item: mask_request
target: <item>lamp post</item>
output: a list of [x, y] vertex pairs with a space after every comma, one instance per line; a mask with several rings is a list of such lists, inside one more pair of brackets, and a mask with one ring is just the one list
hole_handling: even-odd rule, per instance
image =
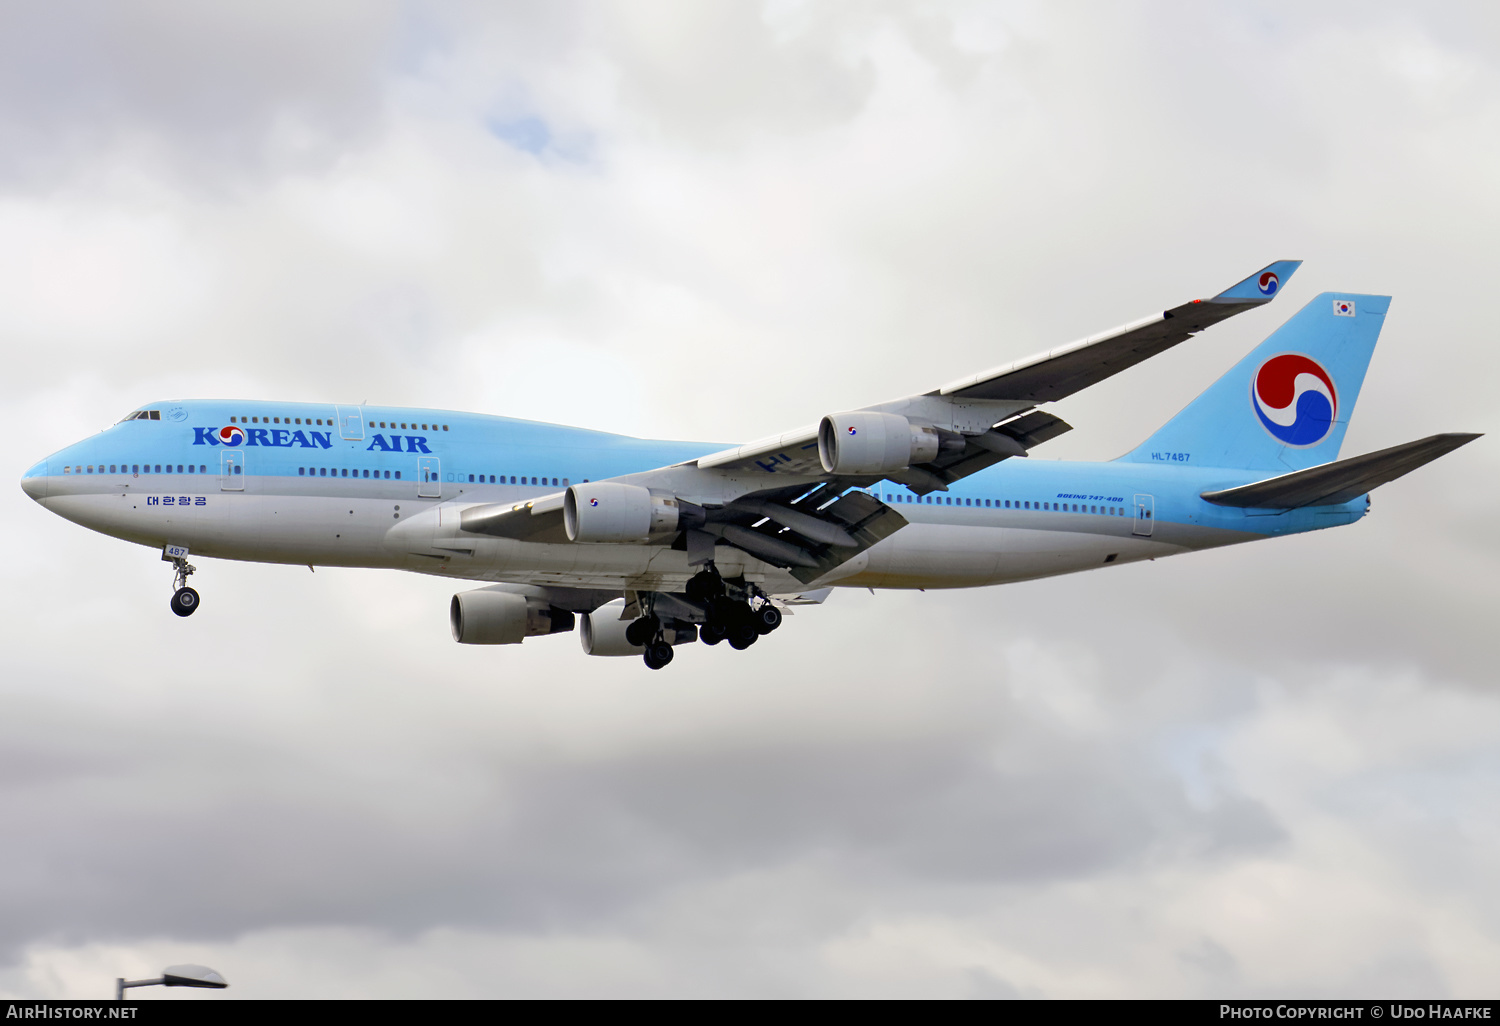
[[123, 1001], [125, 989], [131, 988], [158, 985], [173, 987], [177, 986], [216, 989], [226, 988], [229, 984], [217, 971], [200, 965], [186, 964], [166, 967], [161, 978], [130, 981], [117, 977], [116, 1000]]

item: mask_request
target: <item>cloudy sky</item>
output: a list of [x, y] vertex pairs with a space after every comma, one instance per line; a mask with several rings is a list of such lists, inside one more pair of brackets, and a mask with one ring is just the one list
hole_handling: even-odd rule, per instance
[[[200, 562], [201, 613], [178, 620], [159, 555], [70, 526], [11, 489], [0, 526], [16, 542], [0, 595], [0, 995], [106, 997], [114, 980], [190, 960], [222, 970], [234, 996], [1492, 996], [1500, 957], [1500, 695], [1496, 695], [1500, 466], [1493, 435], [1376, 494], [1372, 516], [1344, 530], [1000, 589], [947, 594], [841, 592], [750, 651], [684, 650], [668, 672], [582, 656], [572, 635], [498, 651], [454, 646], [445, 621], [450, 583], [391, 573]], [[1494, 293], [1500, 265], [1500, 6], [1483, 3], [769, 3], [141, 3], [6, 4], [0, 11], [0, 403], [5, 478], [152, 399], [230, 397], [432, 405], [679, 438], [738, 441], [916, 390], [1214, 292], [1278, 257], [1308, 261], [1281, 299], [1056, 407], [1077, 428], [1036, 457], [1107, 460], [1135, 445], [1311, 296], [1328, 288], [1395, 295], [1344, 451], [1350, 455], [1444, 430], [1499, 431]]]

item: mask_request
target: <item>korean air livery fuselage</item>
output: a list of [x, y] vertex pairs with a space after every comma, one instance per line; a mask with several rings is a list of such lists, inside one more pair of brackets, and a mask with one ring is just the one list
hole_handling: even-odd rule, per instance
[[487, 585], [455, 595], [449, 608], [454, 637], [463, 643], [502, 644], [579, 629], [585, 651], [597, 655], [641, 655], [653, 669], [671, 662], [673, 646], [698, 640], [744, 648], [778, 627], [787, 605], [819, 602], [836, 586], [921, 589], [995, 585], [1351, 523], [1367, 513], [1369, 491], [1478, 436], [1448, 433], [1341, 461], [1338, 452], [1389, 304], [1387, 296], [1321, 294], [1139, 448], [1110, 462], [1033, 461], [1027, 451], [1070, 428], [1043, 407], [1177, 344], [1219, 320], [1271, 301], [1299, 264], [1283, 260], [1222, 293], [925, 393], [823, 417], [815, 424], [742, 446], [650, 440], [481, 414], [361, 405], [185, 400], [155, 402], [33, 466], [21, 481], [25, 492], [52, 512], [93, 530], [161, 550], [175, 570], [172, 609], [185, 617], [198, 607], [189, 556], [294, 564], [391, 568], [461, 578]]

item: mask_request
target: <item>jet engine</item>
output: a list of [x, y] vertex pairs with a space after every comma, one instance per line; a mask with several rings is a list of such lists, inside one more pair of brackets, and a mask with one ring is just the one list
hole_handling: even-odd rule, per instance
[[455, 641], [464, 644], [518, 644], [525, 638], [573, 631], [575, 624], [574, 613], [549, 604], [545, 600], [504, 590], [485, 588], [454, 595], [450, 605], [450, 623]]
[[703, 524], [707, 518], [702, 507], [674, 496], [655, 492], [637, 485], [608, 481], [573, 485], [565, 492], [563, 509], [566, 534], [571, 541], [590, 543], [642, 543], [655, 535], [667, 534]]
[[[596, 656], [641, 656], [645, 647], [631, 644], [624, 635], [632, 620], [619, 620], [624, 604], [624, 599], [617, 599], [590, 613], [584, 613], [581, 618], [580, 639], [585, 654]], [[683, 624], [677, 628], [668, 627], [664, 629], [664, 639], [673, 646], [697, 641], [697, 628], [689, 624]]]
[[936, 459], [941, 448], [941, 437], [934, 428], [912, 423], [905, 417], [877, 412], [858, 411], [825, 416], [819, 425], [817, 450], [825, 473], [850, 474], [885, 474], [903, 470], [914, 464], [926, 463]]

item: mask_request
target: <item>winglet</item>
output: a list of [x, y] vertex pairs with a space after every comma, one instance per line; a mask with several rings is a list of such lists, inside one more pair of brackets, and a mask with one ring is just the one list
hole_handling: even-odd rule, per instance
[[1301, 260], [1282, 260], [1271, 264], [1214, 297], [1211, 302], [1270, 302], [1301, 265]]

